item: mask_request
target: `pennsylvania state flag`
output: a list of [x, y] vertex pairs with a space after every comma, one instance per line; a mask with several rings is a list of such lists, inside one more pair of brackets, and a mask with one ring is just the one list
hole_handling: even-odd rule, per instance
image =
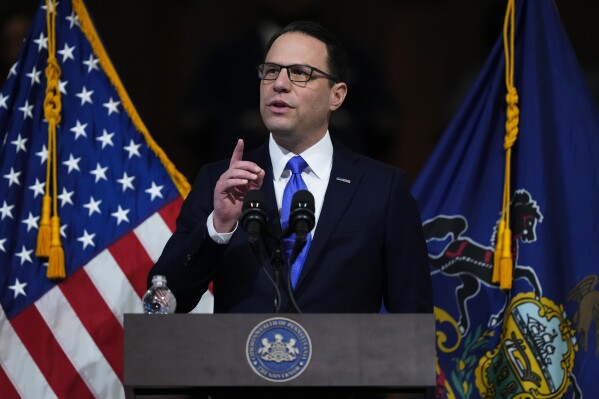
[[421, 210], [429, 251], [437, 324], [438, 398], [598, 398], [599, 385], [599, 119], [579, 66], [560, 21], [553, 0], [516, 1], [514, 86], [518, 89], [520, 117], [518, 138], [512, 150], [510, 202], [512, 238], [513, 280], [512, 290], [502, 291], [491, 282], [497, 227], [501, 216], [505, 160], [506, 86], [503, 40], [498, 40], [481, 74], [413, 188]]

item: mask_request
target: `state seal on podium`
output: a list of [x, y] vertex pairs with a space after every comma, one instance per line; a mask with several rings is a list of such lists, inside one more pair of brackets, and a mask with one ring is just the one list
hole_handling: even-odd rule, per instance
[[312, 348], [310, 338], [306, 330], [298, 323], [290, 319], [281, 317], [275, 317], [263, 321], [254, 327], [247, 338], [246, 351], [247, 359], [252, 370], [261, 377], [271, 382], [283, 382], [291, 380], [303, 373], [308, 366], [311, 358]]

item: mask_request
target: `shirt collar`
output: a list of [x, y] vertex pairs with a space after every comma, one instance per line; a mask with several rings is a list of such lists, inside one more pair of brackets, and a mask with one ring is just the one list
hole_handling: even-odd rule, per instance
[[323, 138], [318, 142], [300, 154], [295, 154], [278, 145], [271, 134], [269, 140], [269, 151], [273, 168], [273, 175], [275, 179], [280, 179], [285, 171], [285, 167], [290, 158], [296, 155], [301, 155], [308, 165], [307, 172], [313, 172], [320, 180], [331, 170], [333, 151], [333, 146], [328, 129]]

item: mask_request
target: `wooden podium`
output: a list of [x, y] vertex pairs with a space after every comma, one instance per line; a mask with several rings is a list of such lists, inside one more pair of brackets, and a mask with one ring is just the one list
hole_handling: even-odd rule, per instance
[[[190, 314], [156, 315], [126, 314], [124, 321], [124, 385], [127, 398], [207, 398], [206, 394], [218, 398], [220, 393], [227, 397], [242, 397], [249, 393], [261, 394], [275, 392], [282, 397], [288, 392], [314, 398], [324, 397], [318, 393], [351, 393], [352, 397], [416, 398], [433, 398], [435, 381], [435, 323], [433, 314], [281, 314], [277, 315], [259, 314]], [[249, 337], [256, 326], [268, 319], [279, 316], [291, 320], [304, 328], [310, 338], [311, 356], [309, 363], [300, 375], [289, 381], [275, 382], [262, 378], [249, 363], [246, 347]]]

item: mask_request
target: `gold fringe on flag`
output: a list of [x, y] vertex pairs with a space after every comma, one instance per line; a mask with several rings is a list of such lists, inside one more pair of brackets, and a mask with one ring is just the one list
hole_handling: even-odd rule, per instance
[[506, 100], [507, 104], [506, 117], [506, 134], [504, 140], [504, 148], [506, 152], [504, 186], [502, 202], [502, 215], [499, 225], [494, 256], [493, 283], [499, 283], [501, 290], [509, 290], [512, 286], [513, 263], [512, 254], [512, 233], [510, 227], [511, 160], [512, 148], [517, 139], [519, 122], [518, 95], [514, 85], [515, 33], [515, 0], [508, 0], [503, 33], [505, 57], [506, 85], [507, 91]]
[[82, 0], [72, 0], [72, 6], [78, 16], [81, 30], [84, 34], [91, 45], [93, 52], [98, 58], [99, 62], [111, 83], [115, 88], [122, 102], [124, 108], [131, 119], [135, 127], [144, 137], [150, 149], [154, 152], [166, 169], [173, 182], [184, 199], [192, 188], [186, 178], [176, 168], [159, 145], [153, 139], [144, 123], [141, 119], [128, 94], [120, 80], [113, 65], [100, 40], [95, 30], [90, 17]]

